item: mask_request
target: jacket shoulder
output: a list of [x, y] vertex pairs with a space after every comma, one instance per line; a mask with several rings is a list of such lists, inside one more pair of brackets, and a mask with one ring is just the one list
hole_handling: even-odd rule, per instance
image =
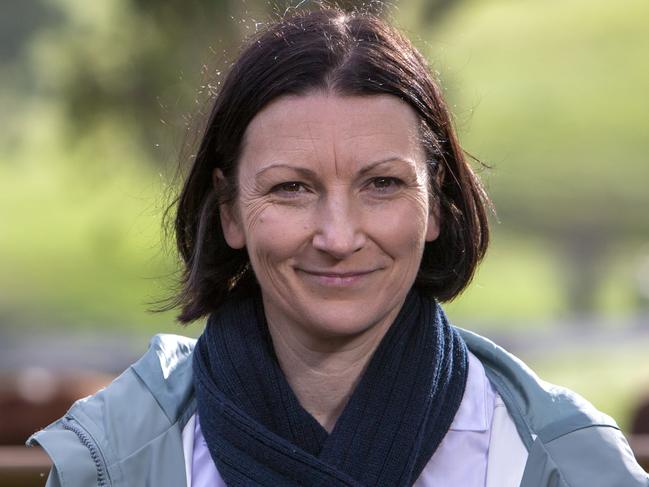
[[[93, 395], [75, 402], [64, 417], [27, 439], [27, 445], [40, 444], [53, 460], [50, 484], [57, 478], [65, 485], [124, 485], [125, 479], [148, 478], [151, 459], [158, 459], [182, 473], [182, 478], [175, 484], [168, 478], [155, 485], [182, 485], [184, 481], [184, 460], [182, 452], [181, 428], [194, 411], [191, 358], [195, 340], [173, 335], [155, 335], [145, 354], [105, 388]], [[95, 483], [81, 482], [81, 479], [93, 475]], [[98, 482], [104, 476], [106, 483]]]
[[459, 329], [468, 347], [481, 361], [488, 377], [502, 398], [529, 453], [521, 486], [543, 486], [550, 485], [580, 487], [649, 486], [649, 477], [637, 463], [627, 441], [614, 420], [573, 391], [544, 381], [519, 359], [491, 341], [474, 333]]
[[175, 421], [180, 415], [188, 400], [193, 394], [192, 355], [196, 340], [192, 338], [169, 334], [158, 334], [151, 339], [147, 353], [130, 367], [142, 382], [146, 389], [155, 399], [170, 421]]
[[486, 374], [500, 395], [517, 425], [520, 434], [529, 449], [536, 436], [541, 436], [548, 441], [553, 438], [585, 427], [596, 425], [619, 428], [611, 417], [600, 411], [578, 394], [568, 389], [543, 381], [521, 360], [486, 338], [466, 330], [459, 329], [468, 347], [479, 359], [485, 368]]
[[649, 476], [638, 464], [622, 432], [616, 428], [594, 425], [569, 432], [545, 442], [539, 438], [532, 444], [521, 483], [522, 487], [558, 485], [564, 487], [649, 487]]

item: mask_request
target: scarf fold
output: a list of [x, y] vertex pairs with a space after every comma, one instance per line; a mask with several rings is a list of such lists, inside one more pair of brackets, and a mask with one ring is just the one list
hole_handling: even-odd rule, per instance
[[299, 404], [276, 359], [264, 315], [261, 297], [230, 301], [211, 317], [195, 348], [193, 366], [199, 420], [208, 448], [221, 476], [229, 486], [410, 486], [415, 482], [446, 434], [460, 405], [465, 389], [468, 367], [467, 348], [460, 335], [448, 322], [440, 306], [412, 289], [396, 319], [379, 344], [330, 434]]

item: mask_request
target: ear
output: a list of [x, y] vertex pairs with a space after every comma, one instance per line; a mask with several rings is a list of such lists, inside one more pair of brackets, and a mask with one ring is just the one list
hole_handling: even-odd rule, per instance
[[435, 200], [431, 205], [429, 212], [427, 229], [425, 238], [426, 242], [431, 242], [435, 240], [439, 237], [440, 230], [439, 203]]
[[[234, 249], [240, 249], [245, 247], [245, 235], [236, 206], [235, 202], [223, 203], [219, 205], [219, 213], [222, 231], [227, 244]], [[225, 178], [221, 170], [217, 167], [213, 172], [213, 184], [216, 189], [224, 184]]]
[[[437, 239], [440, 233], [440, 224], [441, 214], [439, 197], [435, 197], [431, 196], [429, 200], [430, 204], [427, 230], [425, 239], [427, 242], [431, 242]], [[445, 165], [441, 163], [437, 163], [439, 164], [435, 167], [433, 184], [430, 185], [430, 191], [440, 191], [445, 175]]]

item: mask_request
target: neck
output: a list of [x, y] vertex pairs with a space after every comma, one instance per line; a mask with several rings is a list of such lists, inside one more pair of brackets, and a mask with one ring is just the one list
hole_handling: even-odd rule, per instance
[[277, 358], [287, 380], [300, 403], [327, 431], [331, 432], [338, 418], [344, 409], [354, 389], [361, 377], [372, 355], [395, 317], [391, 316], [383, 322], [377, 324], [359, 335], [346, 339], [338, 337], [330, 339], [320, 339], [301, 337], [279, 323], [273, 323], [269, 318], [268, 325]]

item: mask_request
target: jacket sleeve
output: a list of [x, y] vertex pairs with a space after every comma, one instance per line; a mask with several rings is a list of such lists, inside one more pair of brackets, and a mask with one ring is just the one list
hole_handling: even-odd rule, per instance
[[524, 487], [649, 487], [649, 476], [638, 464], [623, 434], [616, 428], [609, 426], [592, 425], [552, 439], [544, 443], [541, 433], [532, 446], [521, 484]]
[[98, 478], [97, 469], [88, 449], [80, 442], [78, 437], [71, 431], [65, 429], [55, 423], [49, 427], [35, 434], [28, 441], [28, 446], [40, 445], [54, 462], [47, 481], [46, 487], [93, 487], [98, 485]]

